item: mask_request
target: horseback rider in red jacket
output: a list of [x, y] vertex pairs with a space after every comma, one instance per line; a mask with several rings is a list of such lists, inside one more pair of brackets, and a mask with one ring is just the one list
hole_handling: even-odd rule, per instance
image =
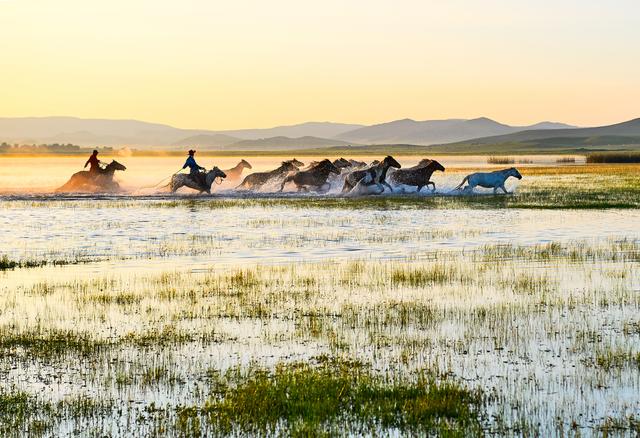
[[84, 166], [85, 169], [90, 164], [90, 168], [89, 172], [92, 173], [99, 173], [101, 169], [100, 165], [101, 161], [97, 158], [98, 152], [97, 150], [94, 150], [92, 154], [87, 161]]

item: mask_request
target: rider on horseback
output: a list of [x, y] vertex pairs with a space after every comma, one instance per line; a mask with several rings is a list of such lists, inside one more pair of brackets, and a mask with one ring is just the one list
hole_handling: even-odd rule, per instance
[[94, 150], [92, 154], [87, 161], [84, 166], [85, 169], [90, 164], [90, 168], [89, 172], [92, 173], [98, 173], [102, 170], [100, 166], [101, 161], [97, 158], [98, 152], [97, 150]]
[[207, 170], [203, 167], [198, 165], [195, 160], [194, 155], [196, 151], [194, 150], [189, 150], [188, 153], [189, 155], [182, 169], [189, 167], [191, 169], [189, 174], [192, 179], [198, 183], [200, 183], [203, 179], [202, 177], [203, 175], [201, 171]]

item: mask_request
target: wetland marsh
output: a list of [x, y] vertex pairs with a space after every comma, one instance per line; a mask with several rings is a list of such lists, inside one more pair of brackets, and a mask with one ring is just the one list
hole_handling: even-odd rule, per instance
[[169, 196], [162, 193], [116, 196], [57, 196], [13, 192], [0, 198], [0, 435], [166, 436], [245, 435], [397, 435], [504, 436], [629, 435], [640, 433], [640, 176], [636, 165], [559, 165], [551, 158], [522, 167], [523, 178], [513, 195], [452, 196], [447, 193], [474, 164], [464, 161], [433, 178], [442, 192], [438, 195], [345, 198], [262, 194], [250, 197], [223, 192], [215, 197]]

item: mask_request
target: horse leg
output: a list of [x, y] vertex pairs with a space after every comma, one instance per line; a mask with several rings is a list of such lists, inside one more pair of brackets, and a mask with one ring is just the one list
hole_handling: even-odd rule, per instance
[[393, 190], [391, 186], [385, 181], [382, 184], [381, 182], [383, 193], [384, 191], [384, 187], [387, 187], [391, 193], [392, 191], [393, 193]]
[[509, 194], [509, 193], [506, 189], [504, 185], [505, 184], [503, 184], [499, 187], [503, 190], [505, 194]]

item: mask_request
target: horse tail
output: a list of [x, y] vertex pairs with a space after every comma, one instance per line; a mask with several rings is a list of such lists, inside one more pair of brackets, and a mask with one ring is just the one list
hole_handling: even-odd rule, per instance
[[461, 188], [465, 183], [466, 182], [468, 181], [469, 177], [470, 176], [465, 176], [465, 177], [461, 183], [456, 187], [455, 186], [454, 190], [457, 190]]

